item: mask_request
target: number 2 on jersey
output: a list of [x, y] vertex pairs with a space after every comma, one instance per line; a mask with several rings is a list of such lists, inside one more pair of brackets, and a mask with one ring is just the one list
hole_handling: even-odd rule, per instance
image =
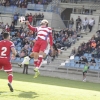
[[2, 56], [6, 56], [5, 51], [6, 53], [7, 49], [6, 47], [2, 47], [1, 50], [2, 50], [1, 55]]

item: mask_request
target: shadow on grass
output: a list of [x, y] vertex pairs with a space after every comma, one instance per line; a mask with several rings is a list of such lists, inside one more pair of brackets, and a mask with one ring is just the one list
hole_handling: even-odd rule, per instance
[[23, 98], [34, 98], [39, 97], [37, 93], [33, 92], [29, 91], [31, 92], [26, 92], [18, 90], [14, 90], [16, 91], [20, 91], [21, 92], [18, 96], [18, 97]]
[[[28, 75], [24, 74], [14, 73], [14, 80], [18, 81], [29, 82], [42, 84], [51, 85], [59, 86], [66, 87], [74, 88], [81, 89], [89, 90], [100, 91], [100, 84], [87, 82], [85, 83], [80, 81], [76, 81], [63, 79], [57, 78], [47, 77], [39, 76], [39, 77], [35, 79], [34, 80], [33, 75]], [[0, 71], [0, 78], [3, 79], [8, 79], [5, 77], [7, 77], [5, 73], [4, 75], [4, 72]]]
[[3, 93], [7, 93], [9, 92], [0, 91], [0, 95], [5, 94]]

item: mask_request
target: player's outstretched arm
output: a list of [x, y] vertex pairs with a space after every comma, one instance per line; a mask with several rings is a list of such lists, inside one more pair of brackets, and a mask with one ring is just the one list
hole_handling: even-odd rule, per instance
[[38, 31], [37, 30], [37, 28], [30, 25], [29, 21], [26, 21], [26, 26], [27, 24], [28, 28], [34, 32]]
[[17, 54], [16, 50], [13, 46], [11, 49], [13, 55], [16, 56]]

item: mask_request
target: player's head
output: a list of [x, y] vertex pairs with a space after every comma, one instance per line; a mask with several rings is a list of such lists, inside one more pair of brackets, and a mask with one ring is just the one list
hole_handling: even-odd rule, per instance
[[3, 33], [3, 38], [9, 40], [10, 40], [10, 34], [8, 33]]
[[48, 21], [44, 19], [45, 20], [42, 20], [40, 24], [46, 26], [48, 26]]

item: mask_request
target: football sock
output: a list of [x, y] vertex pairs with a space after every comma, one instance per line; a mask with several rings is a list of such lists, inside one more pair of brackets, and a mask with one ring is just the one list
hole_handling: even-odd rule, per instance
[[39, 55], [38, 62], [37, 61], [37, 66], [35, 67], [40, 68], [41, 67], [43, 58], [43, 55]]
[[34, 59], [34, 65], [37, 66], [38, 59]]
[[8, 82], [11, 83], [12, 83], [13, 77], [12, 73], [11, 75], [10, 73], [8, 76]]

